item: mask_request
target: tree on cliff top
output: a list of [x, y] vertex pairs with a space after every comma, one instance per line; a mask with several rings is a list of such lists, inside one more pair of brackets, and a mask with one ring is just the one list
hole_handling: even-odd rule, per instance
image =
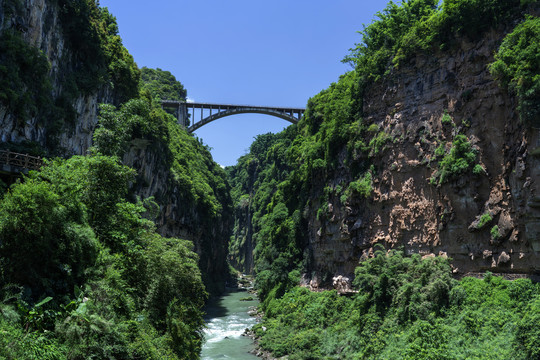
[[143, 67], [141, 71], [142, 88], [150, 91], [153, 97], [158, 98], [161, 100], [168, 100], [185, 101], [187, 96], [187, 91], [179, 81], [168, 71], [161, 70], [160, 68], [154, 69]]
[[495, 57], [496, 61], [490, 65], [490, 72], [500, 81], [501, 85], [517, 95], [518, 101], [518, 107], [522, 121], [536, 127], [540, 127], [540, 18], [528, 17], [525, 21], [517, 26], [513, 32], [506, 36]]

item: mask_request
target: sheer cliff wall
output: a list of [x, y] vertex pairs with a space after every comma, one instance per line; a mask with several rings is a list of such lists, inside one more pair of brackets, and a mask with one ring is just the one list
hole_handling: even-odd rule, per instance
[[[49, 62], [50, 67], [48, 75], [51, 86], [50, 90], [54, 99], [58, 100], [64, 90], [66, 73], [76, 67], [71, 50], [67, 45], [60, 20], [59, 7], [55, 1], [39, 0], [27, 0], [21, 1], [5, 0], [0, 2], [0, 31], [15, 30], [31, 46], [39, 49]], [[91, 94], [81, 94], [71, 101], [76, 114], [75, 120], [69, 124], [63, 124], [54, 145], [55, 149], [61, 149], [66, 154], [85, 154], [92, 143], [92, 135], [97, 123], [97, 110], [98, 104], [112, 102], [113, 92], [109, 85], [104, 85]], [[47, 125], [38, 115], [41, 109], [25, 119], [13, 113], [12, 109], [0, 103], [0, 141], [6, 142], [20, 143], [24, 141], [37, 143], [46, 148], [51, 146], [49, 137], [51, 130]]]
[[[388, 248], [403, 248], [408, 253], [419, 253], [424, 256], [443, 255], [453, 258], [454, 272], [458, 275], [489, 270], [495, 272], [529, 274], [540, 271], [540, 141], [539, 130], [521, 124], [516, 108], [516, 101], [494, 81], [487, 68], [502, 39], [502, 33], [490, 32], [479, 43], [464, 41], [452, 53], [438, 53], [431, 56], [418, 56], [383, 80], [368, 87], [364, 101], [364, 120], [376, 125], [388, 135], [389, 140], [373, 161], [378, 171], [373, 180], [373, 196], [370, 200], [353, 199], [343, 207], [338, 198], [329, 199], [327, 215], [321, 223], [314, 215], [310, 220], [309, 248], [313, 259], [316, 285], [321, 274], [339, 274], [351, 276], [359, 260], [373, 253], [373, 246], [378, 243]], [[476, 174], [470, 171], [442, 184], [429, 183], [437, 169], [435, 150], [441, 145], [448, 150], [457, 134], [466, 135], [477, 155], [476, 161], [486, 171]], [[340, 172], [346, 180], [349, 172], [343, 167]], [[320, 204], [315, 203], [311, 212], [315, 214]], [[340, 183], [343, 179], [337, 178], [333, 182]]]

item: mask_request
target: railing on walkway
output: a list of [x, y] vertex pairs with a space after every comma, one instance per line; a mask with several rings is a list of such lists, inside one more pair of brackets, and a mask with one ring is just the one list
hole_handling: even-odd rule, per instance
[[43, 164], [42, 158], [26, 154], [22, 154], [9, 151], [5, 150], [0, 150], [0, 164], [3, 164], [31, 170], [37, 170], [41, 168]]

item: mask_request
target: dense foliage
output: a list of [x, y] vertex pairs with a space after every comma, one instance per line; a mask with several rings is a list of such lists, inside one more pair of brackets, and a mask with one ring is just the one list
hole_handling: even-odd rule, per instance
[[103, 84], [108, 84], [113, 88], [115, 95], [115, 103], [121, 103], [138, 95], [140, 72], [132, 57], [122, 44], [115, 17], [105, 8], [99, 7], [99, 1], [93, 0], [56, 0], [60, 8], [61, 22], [65, 37], [74, 57], [67, 62], [72, 64], [73, 68], [66, 80], [74, 92], [87, 94], [96, 92]]
[[522, 10], [535, 1], [511, 0], [444, 0], [441, 5], [438, 0], [406, 0], [398, 4], [391, 1], [382, 12], [377, 13], [378, 20], [367, 26], [361, 31], [362, 37], [362, 42], [358, 44], [344, 60], [353, 64], [364, 80], [376, 80], [390, 71], [394, 67], [407, 60], [412, 56], [421, 52], [434, 51], [438, 48], [445, 49], [454, 45], [457, 40], [465, 36], [473, 40], [477, 39], [487, 30], [498, 27], [519, 16]]
[[12, 30], [5, 30], [0, 35], [0, 102], [11, 110], [15, 116], [23, 121], [32, 116], [36, 116], [38, 112], [52, 103], [51, 88], [50, 82], [48, 78], [49, 64], [46, 57], [37, 49], [27, 44], [23, 39], [19, 32]]
[[[0, 104], [6, 107], [16, 119], [16, 125], [21, 126], [31, 118], [35, 117], [41, 125], [45, 125], [48, 130], [47, 136], [50, 143], [54, 144], [54, 138], [64, 123], [70, 123], [74, 116], [72, 105], [68, 103], [64, 103], [62, 95], [57, 99], [53, 98], [51, 82], [49, 77], [50, 65], [45, 55], [38, 49], [28, 44], [23, 38], [21, 29], [11, 29], [7, 28], [0, 32]], [[9, 2], [5, 2], [3, 10], [7, 12], [6, 6]], [[14, 5], [20, 4], [14, 1]]]
[[206, 295], [197, 264], [198, 259], [189, 241], [163, 238], [156, 233], [154, 223], [141, 216], [149, 211], [144, 203], [127, 202], [128, 184], [134, 180], [134, 171], [120, 164], [116, 158], [99, 155], [51, 161], [39, 172], [33, 172], [25, 180], [12, 186], [0, 202], [0, 291], [2, 296], [0, 306], [0, 331], [11, 335], [3, 338], [0, 357], [8, 359], [68, 359], [109, 358], [188, 359], [197, 358], [201, 343], [202, 307]]
[[[293, 359], [401, 358], [406, 359], [498, 358], [536, 359], [539, 355], [540, 289], [527, 280], [506, 281], [488, 274], [482, 279], [452, 280], [448, 260], [380, 251], [356, 269], [354, 285], [358, 292], [347, 298], [332, 291], [313, 293], [297, 286], [301, 273], [311, 271], [311, 260], [307, 243], [309, 221], [323, 223], [331, 217], [330, 202], [344, 205], [369, 203], [382, 165], [377, 161], [397, 139], [362, 117], [362, 97], [367, 87], [420, 52], [445, 51], [465, 36], [474, 41], [487, 30], [520, 22], [525, 9], [538, 3], [532, 0], [407, 0], [398, 5], [392, 2], [362, 32], [362, 41], [346, 58], [355, 68], [309, 101], [303, 120], [279, 134], [258, 135], [248, 154], [226, 172], [212, 160], [207, 147], [184, 130], [159, 106], [160, 99], [185, 100], [187, 91], [167, 70], [142, 68], [142, 74], [122, 44], [115, 18], [95, 0], [55, 0], [60, 10], [60, 20], [69, 54], [60, 70], [62, 92], [53, 96], [49, 75], [50, 65], [43, 53], [24, 42], [24, 26], [15, 22], [0, 34], [0, 102], [22, 121], [36, 116], [53, 136], [75, 118], [74, 99], [110, 86], [114, 91], [113, 104], [101, 105], [92, 156], [50, 161], [41, 172], [34, 172], [10, 188], [0, 183], [0, 359], [85, 359], [89, 358], [148, 359], [196, 359], [201, 348], [202, 307], [207, 291], [226, 276], [225, 259], [217, 259], [224, 251], [232, 212], [237, 216], [229, 248], [231, 260], [239, 269], [257, 272], [257, 285], [266, 315], [263, 323], [255, 328], [264, 348]], [[505, 39], [490, 70], [517, 96], [523, 121], [538, 119], [538, 18], [528, 17]], [[476, 151], [467, 137], [455, 128], [451, 140], [434, 150], [432, 183], [441, 186], [470, 171], [480, 175], [484, 170], [476, 161]], [[135, 199], [134, 192], [146, 186], [143, 170], [138, 175], [119, 161], [148, 156], [160, 167], [156, 174], [167, 180], [154, 199]], [[192, 242], [158, 235], [153, 220], [156, 215], [165, 227], [168, 205], [177, 208], [183, 231], [198, 239], [196, 256]], [[19, 0], [4, 1], [2, 10], [14, 19], [24, 11]], [[478, 223], [481, 229], [493, 221], [488, 213]], [[501, 236], [497, 224], [490, 231], [493, 241]], [[456, 126], [447, 112], [440, 123]], [[232, 208], [226, 173], [232, 185]]]
[[155, 96], [159, 100], [168, 100], [185, 101], [187, 96], [187, 92], [179, 81], [169, 72], [158, 68], [154, 69], [143, 67], [141, 70], [141, 74], [142, 88], [147, 90]]
[[[263, 297], [289, 278], [288, 274], [295, 270], [309, 271], [309, 254], [304, 254], [308, 222], [312, 213], [322, 222], [329, 213], [328, 202], [338, 200], [343, 205], [370, 200], [373, 184], [384, 170], [376, 159], [384, 155], [391, 143], [399, 142], [377, 124], [368, 123], [362, 118], [363, 94], [368, 83], [375, 81], [413, 54], [437, 48], [444, 50], [455, 45], [455, 40], [465, 37], [474, 40], [487, 30], [500, 27], [505, 28], [521, 17], [528, 6], [534, 6], [534, 1], [514, 1], [491, 0], [455, 1], [410, 0], [397, 4], [390, 2], [385, 10], [378, 14], [379, 19], [364, 28], [362, 40], [347, 58], [356, 68], [308, 101], [307, 108], [302, 120], [281, 134], [260, 136], [252, 146], [251, 153], [240, 159], [237, 167], [228, 170], [232, 185], [237, 217], [235, 232], [230, 244], [232, 259], [240, 267], [258, 272], [258, 281]], [[486, 171], [477, 162], [477, 150], [466, 135], [465, 120], [459, 128], [446, 111], [440, 123], [453, 126], [448, 133], [451, 140], [445, 143], [435, 139], [439, 147], [423, 159], [433, 170], [432, 184], [442, 185], [454, 181], [467, 172], [480, 175]], [[531, 35], [527, 35], [527, 57], [532, 59], [536, 55]], [[248, 245], [255, 249], [251, 266], [245, 266]], [[531, 18], [517, 28], [533, 28]]]
[[289, 359], [508, 359], [536, 359], [538, 355], [538, 334], [540, 327], [536, 320], [540, 313], [540, 286], [524, 279], [509, 281], [487, 274], [483, 279], [465, 278], [458, 282], [452, 278], [448, 260], [441, 258], [421, 259], [419, 255], [404, 258], [403, 253], [378, 251], [374, 258], [360, 264], [356, 271], [355, 285], [359, 292], [350, 297], [340, 296], [334, 291], [314, 293], [304, 288], [296, 287], [280, 299], [271, 301], [267, 306], [264, 322], [254, 327], [262, 347], [273, 352], [277, 356], [289, 355]]
[[[162, 95], [185, 98], [185, 89], [166, 71], [146, 69], [143, 84], [140, 92], [140, 71], [122, 44], [115, 18], [95, 0], [57, 1], [67, 54], [60, 67], [62, 92], [54, 99], [49, 74], [50, 66], [44, 54], [24, 41], [21, 28], [8, 29], [1, 34], [0, 101], [24, 121], [29, 117], [44, 116], [48, 132], [55, 134], [76, 117], [72, 105], [77, 96], [95, 94], [106, 87], [112, 90], [113, 104], [102, 104], [91, 156], [52, 160], [39, 172], [33, 172], [9, 188], [3, 181], [0, 185], [0, 307], [0, 359], [198, 359], [202, 340], [202, 307], [207, 296], [206, 288], [214, 292], [222, 288], [228, 270], [225, 259], [228, 221], [231, 217], [229, 190], [223, 169], [213, 161], [208, 148], [178, 125], [174, 118], [162, 110], [158, 101]], [[164, 184], [153, 199], [140, 199], [134, 196], [147, 186], [144, 169], [138, 173], [120, 163], [132, 161], [141, 152], [150, 156], [145, 165], [154, 167]], [[155, 223], [166, 224], [171, 201], [178, 207], [176, 216], [183, 221], [182, 228], [166, 232], [190, 234], [196, 241], [196, 246], [190, 241], [159, 236]], [[44, 155], [44, 149], [34, 143], [3, 144], [7, 149]], [[11, 0], [4, 3], [15, 19], [18, 11], [23, 11], [19, 0]], [[46, 153], [62, 153], [51, 140]]]
[[[370, 200], [372, 180], [377, 171], [371, 160], [385, 151], [388, 135], [383, 131], [372, 131], [364, 124], [360, 115], [361, 99], [357, 72], [353, 71], [341, 77], [339, 81], [309, 100], [307, 111], [298, 126], [291, 126], [280, 134], [259, 136], [251, 147], [251, 153], [241, 158], [237, 166], [229, 171], [237, 213], [244, 211], [244, 217], [239, 218], [230, 247], [232, 258], [238, 254], [245, 254], [246, 242], [250, 242], [254, 249], [252, 269], [257, 273], [257, 281], [261, 296], [280, 297], [298, 278], [299, 271], [307, 271], [310, 259], [304, 251], [307, 243], [308, 223], [311, 213], [315, 212], [321, 221], [328, 215], [327, 205], [329, 197], [336, 197], [345, 203], [354, 199]], [[340, 176], [341, 183], [328, 185], [326, 180]], [[245, 260], [239, 257], [237, 263], [245, 265]]]
[[[229, 250], [232, 261], [238, 268], [250, 271], [255, 267], [260, 276], [259, 282], [266, 282], [264, 287], [267, 292], [282, 279], [286, 278], [291, 266], [299, 256], [302, 245], [295, 243], [297, 229], [301, 219], [297, 217], [292, 219], [286, 204], [287, 200], [294, 202], [299, 200], [296, 196], [285, 196], [277, 186], [290, 175], [291, 170], [288, 166], [286, 155], [292, 139], [296, 134], [296, 129], [293, 125], [279, 135], [270, 134], [259, 135], [251, 146], [251, 153], [240, 158], [237, 165], [227, 169], [231, 183], [233, 200], [236, 204], [235, 211], [236, 215], [234, 234], [229, 245]], [[272, 201], [273, 207], [266, 207]], [[272, 275], [263, 281], [265, 275]], [[253, 255], [258, 262], [253, 263]], [[253, 243], [249, 247], [246, 241]], [[251, 254], [254, 246], [256, 250]]]
[[472, 147], [466, 136], [462, 134], [459, 134], [455, 136], [450, 149], [447, 153], [443, 150], [439, 154], [443, 155], [442, 158], [438, 163], [438, 169], [431, 179], [431, 182], [441, 184], [447, 182], [452, 179], [456, 179], [460, 175], [466, 173], [473, 165], [476, 159], [476, 152]]
[[[149, 92], [158, 104], [161, 100], [178, 101], [186, 101], [187, 93], [183, 86], [170, 72], [159, 69], [154, 69], [143, 67], [141, 70], [141, 86], [143, 90]], [[165, 110], [176, 118], [180, 118], [178, 113], [179, 108], [172, 108], [166, 107]], [[182, 126], [189, 126], [189, 116], [186, 109], [183, 115], [184, 119]]]
[[[142, 149], [144, 154], [152, 154], [153, 163], [146, 164], [153, 167], [160, 173], [151, 181], [161, 181], [164, 185], [156, 196], [156, 200], [162, 207], [162, 213], [170, 203], [178, 203], [179, 207], [175, 210], [177, 218], [183, 218], [182, 231], [188, 231], [194, 238], [199, 239], [197, 243], [202, 273], [209, 291], [214, 292], [223, 286], [224, 279], [227, 275], [226, 256], [226, 249], [228, 237], [228, 227], [232, 220], [231, 200], [225, 172], [212, 158], [208, 148], [177, 124], [176, 119], [161, 109], [158, 93], [154, 93], [153, 89], [173, 92], [183, 87], [179, 82], [171, 85], [170, 78], [166, 77], [143, 84], [143, 90], [140, 97], [129, 100], [118, 108], [109, 104], [101, 105], [98, 126], [94, 134], [95, 151], [107, 155], [123, 157], [130, 153], [131, 159]], [[139, 174], [137, 186], [143, 187], [153, 174]], [[214, 268], [217, 272], [209, 274], [209, 268]], [[221, 253], [223, 258], [215, 259]]]
[[[32, 46], [24, 38], [24, 33], [28, 30], [22, 20], [25, 13], [21, 0], [10, 0], [2, 3], [2, 10], [16, 20], [11, 22], [11, 27], [5, 27], [0, 34], [0, 103], [5, 106], [21, 125], [31, 118], [36, 118], [42, 126], [46, 127], [48, 140], [47, 149], [49, 153], [59, 154], [56, 138], [61, 131], [72, 126], [77, 116], [73, 103], [81, 95], [95, 94], [105, 86], [111, 88], [115, 103], [121, 103], [137, 95], [138, 91], [140, 72], [132, 57], [122, 45], [115, 18], [104, 8], [99, 7], [98, 2], [91, 0], [78, 0], [74, 1], [56, 0], [60, 10], [61, 25], [67, 45], [64, 57], [58, 69], [54, 69], [52, 73], [49, 61], [43, 51]], [[54, 92], [50, 80], [55, 79], [61, 84], [60, 91]], [[45, 27], [44, 31], [51, 30]]]
[[540, 18], [536, 17], [528, 17], [525, 21], [517, 26], [511, 33], [507, 35], [495, 56], [496, 60], [490, 67], [491, 72], [500, 80], [501, 84], [512, 92], [516, 94], [519, 102], [518, 108], [521, 118], [523, 121], [536, 127], [540, 127]]

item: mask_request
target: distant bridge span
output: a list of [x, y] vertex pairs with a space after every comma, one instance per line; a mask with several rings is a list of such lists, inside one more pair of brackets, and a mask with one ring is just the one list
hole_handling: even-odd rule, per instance
[[[165, 100], [161, 102], [163, 108], [173, 109], [177, 112], [178, 122], [185, 127], [190, 133], [211, 122], [224, 117], [238, 114], [249, 113], [254, 113], [270, 115], [283, 119], [292, 123], [297, 123], [305, 112], [305, 108], [274, 107], [243, 105], [238, 105], [211, 103], [204, 103], [186, 102]], [[196, 109], [200, 109], [200, 116], [197, 122], [195, 119], [196, 115]], [[189, 115], [189, 109], [193, 111]]]

